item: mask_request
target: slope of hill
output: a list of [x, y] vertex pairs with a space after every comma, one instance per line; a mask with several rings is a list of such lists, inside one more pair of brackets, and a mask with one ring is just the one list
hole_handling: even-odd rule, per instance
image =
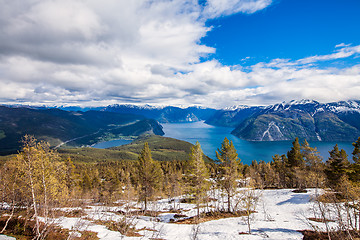
[[243, 121], [238, 122], [238, 126], [233, 130], [232, 134], [245, 140], [258, 141], [272, 141], [291, 140], [296, 137], [303, 138], [313, 141], [355, 141], [360, 135], [360, 101], [352, 101], [322, 104], [318, 102], [310, 100], [303, 100], [299, 101], [292, 101], [288, 103], [282, 103], [273, 105], [260, 109], [260, 108]]
[[142, 106], [132, 105], [111, 105], [101, 110], [104, 111], [109, 112], [126, 113], [142, 115], [148, 118], [156, 119], [158, 121], [162, 123], [187, 122], [194, 122], [207, 119], [217, 111], [215, 109], [196, 107], [181, 108], [177, 107], [170, 106], [162, 107], [158, 107], [147, 105]]
[[208, 124], [217, 126], [232, 127], [236, 127], [241, 122], [248, 118], [254, 114], [258, 113], [262, 108], [263, 107], [236, 106], [238, 107], [227, 108], [222, 110], [217, 111], [205, 121]]
[[57, 109], [33, 109], [21, 107], [13, 108], [0, 106], [0, 152], [3, 154], [15, 152], [19, 149], [21, 138], [26, 134], [34, 135], [37, 139], [47, 141], [53, 146], [62, 145], [65, 141], [68, 145], [75, 146], [93, 144], [101, 139], [105, 136], [111, 135], [115, 137], [126, 136], [138, 136], [142, 134], [154, 134], [163, 135], [162, 127], [154, 120], [146, 119], [145, 117], [137, 115], [95, 111], [81, 112], [70, 112]]
[[[65, 158], [70, 156], [73, 161], [90, 162], [109, 161], [128, 160], [137, 160], [139, 154], [143, 148], [145, 142], [148, 142], [154, 160], [163, 161], [169, 161], [173, 160], [186, 161], [189, 159], [189, 155], [191, 151], [192, 144], [187, 142], [171, 138], [164, 137], [156, 135], [150, 135], [141, 137], [129, 144], [111, 148], [105, 149], [86, 148], [64, 149], [59, 149], [59, 153], [61, 153]], [[212, 160], [204, 155], [204, 159], [207, 161], [212, 161]]]

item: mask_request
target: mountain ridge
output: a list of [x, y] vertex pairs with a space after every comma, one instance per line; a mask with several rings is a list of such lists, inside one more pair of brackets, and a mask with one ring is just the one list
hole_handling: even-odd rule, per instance
[[33, 135], [39, 140], [43, 140], [49, 142], [51, 146], [56, 146], [64, 144], [74, 146], [91, 145], [104, 138], [134, 137], [144, 134], [151, 134], [164, 135], [161, 124], [160, 126], [156, 120], [148, 119], [140, 115], [94, 111], [78, 112], [66, 111], [59, 109], [46, 109], [24, 108], [20, 107], [14, 108], [0, 106], [0, 151], [2, 154], [13, 153], [19, 150], [21, 138], [26, 134]]
[[255, 141], [276, 141], [291, 140], [297, 137], [313, 141], [355, 141], [360, 134], [360, 124], [358, 123], [360, 119], [360, 101], [356, 100], [327, 103], [322, 103], [312, 100], [304, 100], [296, 101], [295, 100], [288, 102], [284, 102], [268, 106], [262, 109], [259, 109], [242, 121], [238, 122], [238, 124], [232, 132], [233, 135], [246, 140]]

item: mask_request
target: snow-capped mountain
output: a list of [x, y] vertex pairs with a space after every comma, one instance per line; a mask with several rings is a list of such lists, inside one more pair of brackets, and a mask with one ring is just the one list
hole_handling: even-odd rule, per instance
[[294, 101], [272, 105], [258, 112], [239, 124], [233, 132], [234, 135], [248, 140], [263, 141], [291, 140], [297, 137], [315, 141], [352, 141], [356, 139], [360, 136], [360, 108], [359, 101], [347, 101], [328, 103], [322, 103], [312, 100], [302, 100], [300, 101]]
[[163, 123], [170, 122], [197, 122], [195, 121], [205, 120], [215, 113], [216, 111], [215, 109], [205, 108], [196, 106], [184, 108], [177, 107], [171, 106], [163, 106], [141, 105], [131, 105], [128, 104], [124, 105], [111, 105], [101, 110], [103, 111], [125, 113], [125, 114], [129, 113], [133, 114], [142, 115], [148, 118], [156, 119], [158, 121]]
[[210, 124], [231, 127], [235, 128], [233, 132], [234, 135], [247, 140], [260, 141], [269, 141], [292, 140], [296, 137], [304, 138], [314, 141], [352, 141], [360, 136], [360, 101], [355, 100], [326, 103], [321, 103], [314, 100], [305, 99], [301, 100], [293, 100], [263, 107], [259, 107], [237, 106], [217, 111], [213, 116], [209, 118], [206, 122]]

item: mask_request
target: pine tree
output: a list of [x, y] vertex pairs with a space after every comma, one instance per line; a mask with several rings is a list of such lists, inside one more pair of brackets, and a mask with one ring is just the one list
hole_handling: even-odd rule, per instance
[[298, 138], [295, 138], [295, 141], [291, 144], [293, 145], [290, 151], [288, 151], [287, 156], [288, 160], [288, 164], [290, 168], [301, 167], [301, 169], [304, 165], [304, 161], [301, 154], [299, 140]]
[[173, 209], [176, 210], [176, 204], [175, 197], [180, 196], [182, 193], [182, 176], [181, 171], [176, 169], [174, 165], [170, 165], [169, 167], [168, 165], [168, 171], [165, 175], [164, 184], [165, 193], [166, 193], [168, 197], [173, 203]]
[[290, 187], [294, 187], [303, 188], [304, 186], [304, 176], [303, 172], [305, 165], [304, 159], [303, 158], [301, 154], [299, 140], [300, 139], [296, 138], [290, 151], [287, 152], [287, 158], [288, 160], [287, 165], [289, 169], [289, 171], [288, 175], [291, 185]]
[[148, 143], [146, 142], [144, 145], [144, 147], [139, 156], [138, 168], [139, 182], [140, 185], [139, 196], [140, 201], [144, 201], [144, 210], [147, 211], [147, 205], [148, 201], [152, 199], [156, 193], [156, 190], [160, 189], [162, 181], [163, 175], [162, 171], [158, 162], [155, 162], [152, 158]]
[[192, 147], [191, 151], [189, 163], [186, 176], [187, 176], [188, 189], [188, 193], [194, 196], [197, 210], [197, 215], [199, 219], [200, 216], [200, 205], [205, 199], [207, 195], [207, 190], [209, 190], [210, 185], [208, 180], [209, 176], [208, 170], [203, 159], [203, 153], [200, 145], [198, 142]]
[[324, 166], [323, 164], [323, 160], [316, 148], [312, 148], [306, 140], [305, 139], [301, 146], [301, 153], [304, 160], [307, 168], [306, 173], [306, 179], [308, 183], [312, 185], [312, 187], [320, 187], [320, 185], [323, 181], [324, 176], [323, 175]]
[[352, 144], [354, 147], [354, 149], [352, 153], [353, 157], [353, 161], [356, 163], [360, 164], [360, 137], [359, 137], [356, 142], [352, 143]]
[[73, 162], [69, 156], [65, 161], [66, 169], [66, 184], [70, 192], [71, 192], [75, 184], [75, 164], [74, 166]]
[[351, 167], [350, 180], [354, 183], [358, 185], [360, 185], [360, 137], [359, 137], [356, 142], [352, 143], [352, 144], [354, 147], [354, 149], [352, 153], [353, 157], [352, 158], [354, 162], [354, 163], [351, 164]]
[[345, 176], [349, 165], [349, 161], [348, 161], [346, 152], [342, 149], [339, 151], [338, 145], [336, 143], [333, 150], [328, 153], [330, 153], [330, 157], [329, 158], [326, 162], [325, 174], [326, 176], [330, 187], [335, 188], [337, 188], [339, 180]]
[[236, 192], [237, 184], [237, 180], [239, 177], [238, 171], [239, 161], [238, 155], [234, 146], [232, 142], [225, 138], [222, 143], [221, 148], [216, 151], [216, 156], [220, 163], [220, 171], [218, 181], [221, 188], [223, 190], [226, 192], [228, 203], [228, 212], [231, 212], [231, 199]]
[[273, 158], [271, 165], [274, 170], [276, 174], [277, 180], [278, 181], [276, 185], [278, 187], [282, 188], [287, 187], [287, 169], [286, 165], [287, 163], [287, 159], [285, 155], [280, 156], [277, 154], [271, 158]]

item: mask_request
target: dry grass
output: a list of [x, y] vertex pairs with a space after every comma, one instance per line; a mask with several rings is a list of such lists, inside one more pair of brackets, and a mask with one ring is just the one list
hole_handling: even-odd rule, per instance
[[321, 223], [330, 222], [336, 222], [333, 220], [318, 218], [308, 218], [308, 220], [309, 220]]
[[[174, 220], [173, 223], [180, 224], [194, 224], [206, 222], [214, 220], [222, 219], [227, 218], [240, 217], [248, 215], [244, 211], [228, 212], [214, 211], [212, 212], [208, 212], [201, 214], [199, 220], [197, 216], [191, 217], [184, 219]], [[186, 215], [181, 215], [184, 216]]]
[[[346, 232], [344, 231], [339, 231], [335, 232], [330, 232], [330, 234], [331, 240], [359, 240], [360, 238], [360, 233], [358, 230], [357, 232], [353, 231]], [[318, 232], [310, 230], [305, 230], [303, 231], [298, 231], [300, 232], [304, 235], [303, 240], [328, 240], [329, 238], [328, 233], [324, 232]]]
[[[9, 222], [4, 234], [14, 237], [19, 240], [29, 240], [34, 239], [35, 235], [33, 230], [34, 228], [35, 222], [18, 217], [13, 217]], [[48, 240], [60, 240], [67, 239], [69, 235], [69, 230], [63, 229], [52, 225], [51, 229], [45, 239]], [[98, 240], [97, 233], [89, 231], [78, 231], [81, 233], [81, 237], [75, 237], [71, 239], [79, 240]], [[2, 229], [7, 219], [3, 217], [0, 220], [0, 225], [1, 229]]]

